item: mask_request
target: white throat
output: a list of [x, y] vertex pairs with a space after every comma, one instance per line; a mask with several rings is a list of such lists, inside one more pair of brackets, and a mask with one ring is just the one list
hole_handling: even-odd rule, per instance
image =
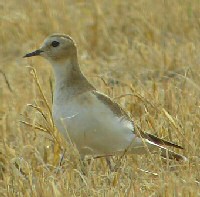
[[59, 89], [65, 87], [63, 86], [67, 86], [68, 81], [70, 77], [71, 72], [73, 68], [73, 64], [71, 60], [69, 59], [65, 60], [67, 61], [61, 62], [52, 62], [53, 71], [54, 71], [55, 82], [55, 86], [56, 90], [58, 87]]
[[59, 103], [65, 100], [65, 101], [71, 98], [76, 95], [88, 90], [94, 89], [92, 85], [88, 83], [87, 79], [84, 76], [81, 72], [78, 64], [77, 59], [66, 59], [66, 61], [60, 62], [52, 62], [51, 61], [54, 72], [55, 79], [54, 98], [54, 103]]

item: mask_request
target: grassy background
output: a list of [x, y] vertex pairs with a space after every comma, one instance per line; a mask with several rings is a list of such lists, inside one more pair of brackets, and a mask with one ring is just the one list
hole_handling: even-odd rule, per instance
[[[115, 196], [200, 196], [200, 81], [200, 60], [199, 56], [200, 46], [200, 0], [138, 0], [134, 1], [130, 0], [123, 1], [117, 0], [110, 1], [106, 0], [89, 1], [79, 0], [74, 1], [66, 0], [8, 1], [0, 0], [0, 41], [0, 130], [1, 134], [0, 149], [0, 196]], [[109, 170], [103, 158], [90, 161], [85, 167], [80, 163], [78, 153], [72, 145], [64, 143], [51, 124], [49, 111], [35, 80], [39, 80], [42, 90], [50, 105], [52, 96], [51, 83], [53, 77], [50, 65], [43, 58], [21, 59], [24, 54], [38, 48], [45, 37], [56, 32], [61, 32], [71, 35], [76, 41], [79, 51], [79, 62], [84, 73], [96, 87], [116, 100], [134, 117], [135, 123], [139, 125], [145, 130], [165, 139], [173, 141], [180, 144], [184, 147], [183, 151], [176, 151], [190, 158], [188, 163], [181, 163], [164, 161], [157, 155], [150, 155], [142, 156], [130, 155], [122, 157], [113, 157], [112, 164], [119, 166], [114, 173]], [[62, 166], [58, 165], [61, 152], [60, 146], [66, 149]], [[31, 66], [36, 69], [37, 77], [33, 78], [33, 71], [25, 66]], [[19, 122], [21, 120], [31, 124], [25, 125]], [[34, 127], [39, 126], [40, 130]]]

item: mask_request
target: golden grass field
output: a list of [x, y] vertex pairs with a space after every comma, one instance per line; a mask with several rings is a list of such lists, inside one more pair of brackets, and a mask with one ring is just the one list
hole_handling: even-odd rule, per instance
[[[0, 130], [1, 134], [0, 149], [0, 196], [4, 197], [20, 196], [60, 197], [67, 196], [126, 196], [165, 197], [200, 196], [200, 35], [200, 1], [196, 0], [138, 0], [134, 1], [130, 0], [123, 1], [117, 0], [110, 1], [106, 0], [86, 1], [55, 0], [28, 1], [18, 0], [8, 1], [0, 0], [0, 7], [0, 104]], [[183, 146], [184, 150], [173, 150], [188, 157], [188, 162], [165, 161], [158, 155], [125, 155], [121, 157], [113, 157], [112, 161], [115, 171], [110, 171], [104, 158], [97, 159], [89, 158], [83, 166], [76, 148], [65, 142], [52, 125], [51, 116], [47, 105], [47, 101], [51, 109], [53, 77], [51, 67], [48, 62], [39, 57], [24, 60], [22, 56], [28, 52], [37, 49], [46, 36], [56, 32], [72, 35], [77, 44], [79, 52], [79, 61], [83, 72], [94, 85], [98, 89], [115, 99], [134, 119], [136, 124], [144, 130]], [[64, 159], [60, 162], [63, 150], [65, 150]]]

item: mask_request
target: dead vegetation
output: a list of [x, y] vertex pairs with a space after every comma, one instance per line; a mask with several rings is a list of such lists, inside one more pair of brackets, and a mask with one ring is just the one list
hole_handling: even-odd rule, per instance
[[[149, 0], [127, 1], [114, 0], [90, 1], [79, 0], [75, 1], [45, 1], [19, 1], [0, 2], [0, 36], [1, 40], [0, 51], [0, 124], [1, 139], [0, 144], [0, 196], [91, 196], [200, 196], [200, 190], [200, 74], [199, 60], [200, 39], [200, 22], [199, 1], [181, 0], [172, 1], [168, 0], [162, 1]], [[122, 157], [113, 157], [112, 165], [118, 167], [112, 173], [107, 166], [104, 158], [92, 159], [85, 166], [79, 159], [78, 153], [71, 143], [66, 144], [53, 126], [51, 111], [53, 79], [50, 65], [44, 60], [40, 58], [33, 58], [27, 61], [21, 58], [25, 53], [37, 48], [46, 36], [55, 32], [63, 32], [70, 35], [76, 40], [79, 51], [79, 62], [84, 73], [97, 88], [115, 99], [126, 109], [142, 129], [183, 146], [184, 150], [179, 152], [189, 158], [189, 162], [181, 163], [174, 161], [164, 161], [157, 155], [138, 156], [126, 154]]]

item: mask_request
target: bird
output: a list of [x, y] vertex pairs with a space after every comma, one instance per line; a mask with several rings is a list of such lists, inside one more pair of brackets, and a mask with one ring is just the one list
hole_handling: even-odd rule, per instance
[[184, 161], [188, 159], [186, 157], [171, 150], [166, 147], [167, 146], [183, 149], [182, 147], [172, 142], [160, 138], [152, 134], [137, 130], [133, 120], [128, 114], [118, 103], [114, 101], [108, 96], [100, 92], [90, 83], [82, 72], [79, 65], [78, 58], [77, 46], [74, 40], [66, 34], [54, 33], [46, 38], [39, 49], [26, 54], [24, 58], [36, 56], [40, 56], [48, 60], [52, 66], [55, 79], [55, 85], [53, 95], [52, 115], [55, 125], [66, 140], [70, 140], [77, 148], [81, 156], [90, 155], [94, 157], [103, 157], [119, 155], [125, 152], [128, 154], [135, 154], [160, 153], [161, 157], [172, 159], [179, 161]]

